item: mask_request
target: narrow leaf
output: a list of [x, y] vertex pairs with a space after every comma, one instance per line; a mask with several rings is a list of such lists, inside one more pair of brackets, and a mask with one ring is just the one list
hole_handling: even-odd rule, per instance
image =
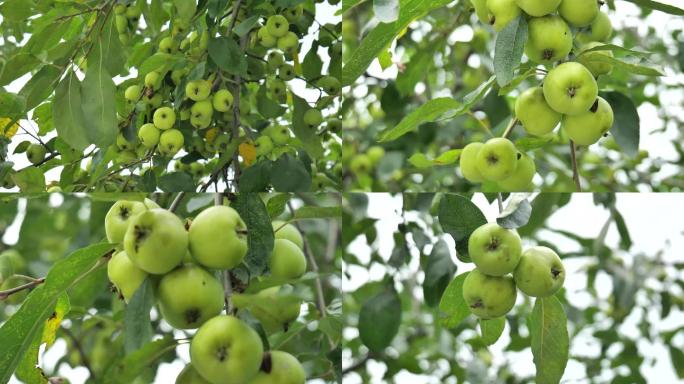
[[544, 298], [537, 298], [533, 311], [529, 319], [529, 325], [533, 358], [537, 370], [536, 375], [536, 384], [554, 384], [559, 383], [567, 364], [569, 353], [569, 340], [567, 326], [567, 318], [561, 303], [555, 296]]

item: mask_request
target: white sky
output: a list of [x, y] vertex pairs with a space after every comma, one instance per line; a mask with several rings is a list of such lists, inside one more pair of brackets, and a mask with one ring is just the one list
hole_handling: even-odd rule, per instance
[[[619, 253], [626, 265], [631, 265], [637, 253], [651, 257], [660, 250], [665, 250], [663, 259], [667, 262], [684, 262], [684, 223], [681, 219], [684, 214], [684, 194], [617, 194], [617, 206], [627, 224], [634, 244], [629, 253]], [[558, 230], [566, 230], [583, 237], [595, 238], [608, 217], [608, 211], [593, 204], [591, 194], [574, 194], [570, 203], [553, 214], [548, 220], [548, 226]], [[370, 194], [369, 199], [369, 217], [381, 220], [376, 224], [377, 232], [376, 248], [384, 260], [388, 260], [394, 244], [393, 235], [400, 221], [401, 197], [384, 194]], [[594, 262], [594, 255], [585, 257], [563, 260], [568, 274], [564, 285], [569, 303], [580, 309], [595, 306], [594, 298], [586, 292], [586, 273], [584, 269], [590, 262]], [[651, 382], [673, 383], [677, 381], [667, 350], [662, 344], [640, 339], [637, 344], [640, 351], [645, 357], [655, 359], [655, 365], [642, 364], [641, 373]], [[495, 365], [508, 361], [518, 375], [532, 375], [535, 371], [530, 350], [519, 352], [504, 352], [503, 348], [510, 340], [508, 323], [501, 339], [489, 348]], [[375, 263], [369, 270], [355, 266], [343, 265], [343, 292], [351, 292], [370, 281], [380, 280], [386, 272], [385, 266]], [[684, 325], [683, 313], [675, 310], [664, 320], [659, 319], [659, 305], [654, 305], [648, 315], [654, 330], [670, 330]], [[592, 326], [571, 341], [572, 353], [587, 356], [598, 356], [599, 345], [591, 336]], [[555, 242], [559, 249], [568, 252], [579, 250], [574, 242], [549, 231], [543, 231], [538, 234], [541, 239]], [[441, 383], [438, 379], [427, 376], [412, 374], [404, 370], [397, 375], [397, 384]], [[563, 379], [580, 384], [586, 382], [583, 365], [570, 360]], [[370, 261], [370, 251], [364, 239], [359, 238], [350, 245], [348, 250], [364, 262]], [[474, 201], [491, 222], [499, 215], [496, 203], [490, 205], [482, 195], [477, 195]], [[620, 333], [632, 339], [638, 339], [640, 334], [636, 324], [637, 318], [631, 315], [619, 329]], [[596, 288], [603, 299], [607, 299], [612, 283], [608, 275], [601, 271], [596, 281]], [[398, 273], [398, 278], [413, 276], [419, 269], [419, 261], [414, 248], [412, 261]], [[380, 383], [385, 369], [380, 362], [370, 362], [369, 369], [373, 378], [372, 383]], [[473, 268], [473, 264], [458, 261], [453, 250], [453, 240], [446, 234], [444, 238], [452, 247], [452, 258], [458, 267], [458, 274]], [[609, 247], [615, 248], [619, 240], [617, 231], [613, 225], [605, 240]], [[361, 383], [358, 374], [352, 373], [345, 376], [345, 384]], [[343, 367], [351, 365], [354, 360], [347, 349], [343, 354]], [[345, 328], [345, 339], [356, 337], [359, 333], [355, 328]], [[468, 347], [458, 355], [459, 359], [469, 360], [473, 358]], [[607, 366], [601, 381], [607, 381], [611, 370]], [[422, 289], [418, 286], [413, 295], [422, 299]], [[673, 339], [676, 345], [684, 345], [684, 337]], [[661, 288], [658, 282], [648, 281], [646, 285]], [[647, 302], [645, 296], [638, 296], [637, 301], [642, 304]], [[677, 287], [672, 287], [673, 295], [682, 294]], [[613, 356], [620, 351], [611, 347], [609, 355]], [[596, 327], [605, 327], [609, 322], [598, 322]], [[424, 276], [422, 272], [418, 272], [420, 283]], [[522, 295], [518, 295], [518, 306], [522, 301]], [[407, 219], [418, 217], [409, 213]], [[529, 247], [529, 240], [522, 239]], [[476, 329], [467, 332], [480, 332]]]

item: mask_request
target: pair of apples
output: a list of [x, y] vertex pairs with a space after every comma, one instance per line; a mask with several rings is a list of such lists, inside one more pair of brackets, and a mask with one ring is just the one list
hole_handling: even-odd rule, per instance
[[463, 297], [471, 312], [480, 318], [489, 319], [503, 316], [513, 308], [517, 295], [516, 287], [528, 296], [537, 297], [545, 297], [555, 294], [563, 285], [565, 277], [565, 270], [560, 258], [551, 248], [538, 246], [532, 247], [523, 252], [519, 235], [514, 231], [501, 227], [494, 223], [487, 223], [476, 229], [471, 235], [468, 241], [469, 256], [477, 267], [468, 274], [463, 283]]
[[517, 151], [515, 146], [508, 138], [492, 138], [485, 143], [475, 142], [466, 145], [460, 155], [460, 171], [469, 182], [477, 183], [488, 181], [495, 182], [500, 189], [506, 191], [525, 191], [531, 189], [530, 185], [536, 172], [536, 167], [532, 158]]

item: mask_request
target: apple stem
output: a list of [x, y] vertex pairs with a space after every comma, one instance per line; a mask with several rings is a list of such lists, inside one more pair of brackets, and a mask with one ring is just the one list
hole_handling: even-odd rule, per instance
[[516, 125], [518, 123], [518, 119], [516, 118], [512, 118], [502, 135], [503, 138], [508, 138], [510, 135], [513, 129]]
[[570, 151], [571, 159], [573, 174], [573, 180], [575, 183], [577, 192], [582, 192], [582, 190], [579, 175], [577, 166], [576, 153], [576, 148], [574, 140], [570, 140]]

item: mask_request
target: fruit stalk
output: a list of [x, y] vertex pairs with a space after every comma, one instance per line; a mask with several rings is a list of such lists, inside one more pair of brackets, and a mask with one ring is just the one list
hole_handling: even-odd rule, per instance
[[502, 135], [503, 138], [508, 138], [510, 135], [513, 129], [518, 122], [518, 119], [516, 118], [512, 118]]
[[573, 174], [573, 180], [575, 183], [577, 192], [582, 192], [577, 165], [576, 154], [576, 148], [575, 144], [573, 140], [570, 140], [569, 144], [570, 146], [570, 151], [571, 159]]

